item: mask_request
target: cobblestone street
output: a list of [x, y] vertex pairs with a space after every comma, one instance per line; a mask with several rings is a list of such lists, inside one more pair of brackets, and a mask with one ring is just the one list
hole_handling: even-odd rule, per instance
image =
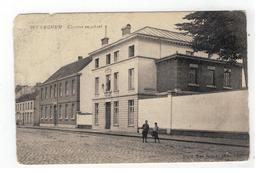
[[161, 143], [153, 143], [153, 140], [149, 139], [147, 143], [142, 143], [141, 138], [127, 137], [121, 137], [117, 136], [67, 132], [47, 130], [17, 128], [17, 157], [19, 162], [23, 164], [53, 164], [84, 163], [131, 163], [154, 162], [173, 162], [208, 161], [221, 161], [244, 160], [248, 159], [249, 149], [245, 147], [239, 147], [197, 143], [162, 140]]

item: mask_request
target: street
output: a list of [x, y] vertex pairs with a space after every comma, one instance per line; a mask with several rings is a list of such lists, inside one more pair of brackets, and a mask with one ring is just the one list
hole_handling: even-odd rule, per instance
[[239, 147], [196, 143], [165, 140], [161, 140], [161, 143], [154, 143], [153, 139], [148, 139], [148, 143], [142, 143], [142, 138], [129, 137], [125, 137], [106, 135], [81, 133], [65, 132], [59, 131], [35, 129], [17, 128], [17, 158], [20, 164], [52, 164], [101, 163], [130, 163], [165, 162], [176, 162], [209, 161], [224, 161], [247, 160], [249, 153], [249, 148], [245, 147]]

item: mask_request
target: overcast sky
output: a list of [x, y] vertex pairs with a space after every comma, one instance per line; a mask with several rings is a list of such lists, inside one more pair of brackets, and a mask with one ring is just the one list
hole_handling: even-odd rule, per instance
[[[129, 23], [132, 27], [132, 32], [146, 26], [151, 26], [169, 30], [176, 31], [175, 24], [183, 21], [183, 17], [189, 13], [187, 12], [168, 12], [166, 13], [78, 13], [49, 15], [45, 14], [33, 14], [21, 15], [15, 18], [14, 35], [15, 63], [15, 72], [16, 84], [22, 84], [33, 85], [38, 82], [43, 82], [59, 68], [64, 65], [77, 60], [78, 55], [86, 57], [90, 52], [101, 47], [101, 43], [100, 39], [104, 37], [105, 33], [105, 25], [107, 25], [107, 34], [110, 43], [115, 41], [121, 37], [121, 28]], [[57, 28], [50, 28], [50, 26], [55, 27]]]

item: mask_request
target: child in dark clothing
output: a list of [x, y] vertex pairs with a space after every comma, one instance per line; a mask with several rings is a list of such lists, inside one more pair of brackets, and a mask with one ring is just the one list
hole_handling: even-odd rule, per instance
[[139, 129], [143, 129], [142, 133], [143, 143], [145, 143], [143, 142], [147, 143], [147, 137], [149, 130], [149, 128], [148, 121], [146, 120], [142, 127]]

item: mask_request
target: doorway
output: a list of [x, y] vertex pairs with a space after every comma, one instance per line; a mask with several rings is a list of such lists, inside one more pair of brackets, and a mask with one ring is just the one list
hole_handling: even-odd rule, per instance
[[106, 102], [105, 107], [106, 107], [105, 110], [105, 129], [110, 129], [111, 119], [111, 102]]
[[53, 116], [54, 120], [54, 124], [56, 127], [57, 123], [57, 107], [58, 106], [54, 105], [54, 112]]

